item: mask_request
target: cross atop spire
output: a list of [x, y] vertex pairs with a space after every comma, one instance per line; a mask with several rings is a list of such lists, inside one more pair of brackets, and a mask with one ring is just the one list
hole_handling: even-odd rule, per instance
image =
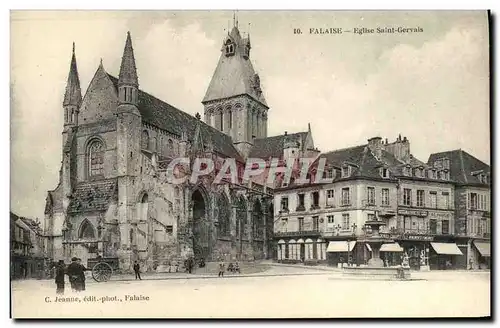
[[134, 53], [132, 45], [131, 37], [130, 32], [127, 32], [127, 37], [122, 58], [119, 76], [119, 84], [124, 84], [138, 87], [138, 78], [136, 68]]
[[235, 10], [233, 13], [233, 27], [239, 28], [238, 27], [238, 20], [237, 15]]
[[65, 94], [64, 97], [63, 106], [71, 105], [78, 106], [80, 105], [82, 100], [80, 84], [77, 66], [75, 51], [75, 44], [73, 41], [72, 57], [70, 65], [70, 70], [68, 76]]

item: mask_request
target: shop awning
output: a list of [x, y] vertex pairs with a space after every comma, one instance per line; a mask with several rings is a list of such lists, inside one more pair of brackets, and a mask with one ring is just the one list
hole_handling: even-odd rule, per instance
[[380, 249], [381, 252], [402, 252], [405, 250], [397, 243], [390, 243], [388, 244], [383, 244]]
[[[328, 246], [326, 252], [345, 252], [352, 251], [356, 243], [356, 241], [349, 241], [351, 242], [343, 241], [331, 241]], [[349, 251], [348, 249], [349, 246]]]
[[367, 244], [365, 244], [368, 250], [368, 251], [372, 252], [372, 249], [370, 245], [366, 243]]
[[474, 241], [473, 243], [478, 250], [480, 254], [484, 257], [489, 257], [491, 256], [491, 252], [490, 243], [486, 242], [480, 242]]
[[430, 243], [433, 249], [434, 249], [437, 254], [448, 255], [464, 255], [455, 243]]

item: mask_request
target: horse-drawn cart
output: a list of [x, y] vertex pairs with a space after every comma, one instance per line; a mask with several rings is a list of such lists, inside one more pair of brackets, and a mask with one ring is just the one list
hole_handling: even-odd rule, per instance
[[105, 282], [109, 280], [112, 275], [114, 271], [118, 269], [118, 258], [106, 258], [99, 257], [87, 260], [87, 267], [91, 269], [92, 274], [92, 278], [97, 282]]

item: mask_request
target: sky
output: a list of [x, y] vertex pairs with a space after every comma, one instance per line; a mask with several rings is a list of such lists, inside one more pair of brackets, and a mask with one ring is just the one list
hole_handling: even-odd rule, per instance
[[[399, 134], [410, 139], [412, 155], [426, 162], [431, 153], [461, 148], [485, 162], [490, 164], [489, 101], [489, 48], [487, 15], [485, 11], [467, 12], [417, 12], [279, 11], [241, 11], [237, 13], [240, 32], [250, 35], [252, 44], [251, 59], [260, 78], [263, 91], [269, 106], [268, 135], [274, 135], [307, 130], [307, 123], [311, 124], [315, 144], [322, 152], [363, 144], [371, 137], [378, 136], [393, 142]], [[104, 69], [117, 77], [127, 31], [131, 33], [141, 89], [191, 114], [203, 113], [202, 99], [217, 64], [223, 39], [233, 22], [233, 11], [194, 11], [50, 12], [25, 12], [11, 12], [11, 210], [20, 215], [42, 218], [47, 191], [57, 187], [62, 156], [63, 98], [71, 58], [72, 42], [76, 42], [76, 54], [82, 91], [85, 92], [102, 58]], [[314, 35], [308, 33], [310, 28], [342, 28], [346, 30], [379, 27], [421, 27], [422, 33]], [[297, 27], [303, 31], [301, 35], [292, 33]]]

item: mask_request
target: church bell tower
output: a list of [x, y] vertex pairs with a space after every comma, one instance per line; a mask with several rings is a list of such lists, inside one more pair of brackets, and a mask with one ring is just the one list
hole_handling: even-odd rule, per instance
[[267, 114], [269, 109], [262, 91], [259, 76], [255, 71], [251, 62], [251, 47], [250, 36], [242, 37], [239, 30], [236, 18], [234, 17], [232, 31], [225, 37], [221, 46], [221, 54], [216, 68], [203, 100], [204, 110], [204, 122], [232, 137], [234, 144], [243, 156], [247, 157], [253, 144], [254, 138], [267, 138]]

